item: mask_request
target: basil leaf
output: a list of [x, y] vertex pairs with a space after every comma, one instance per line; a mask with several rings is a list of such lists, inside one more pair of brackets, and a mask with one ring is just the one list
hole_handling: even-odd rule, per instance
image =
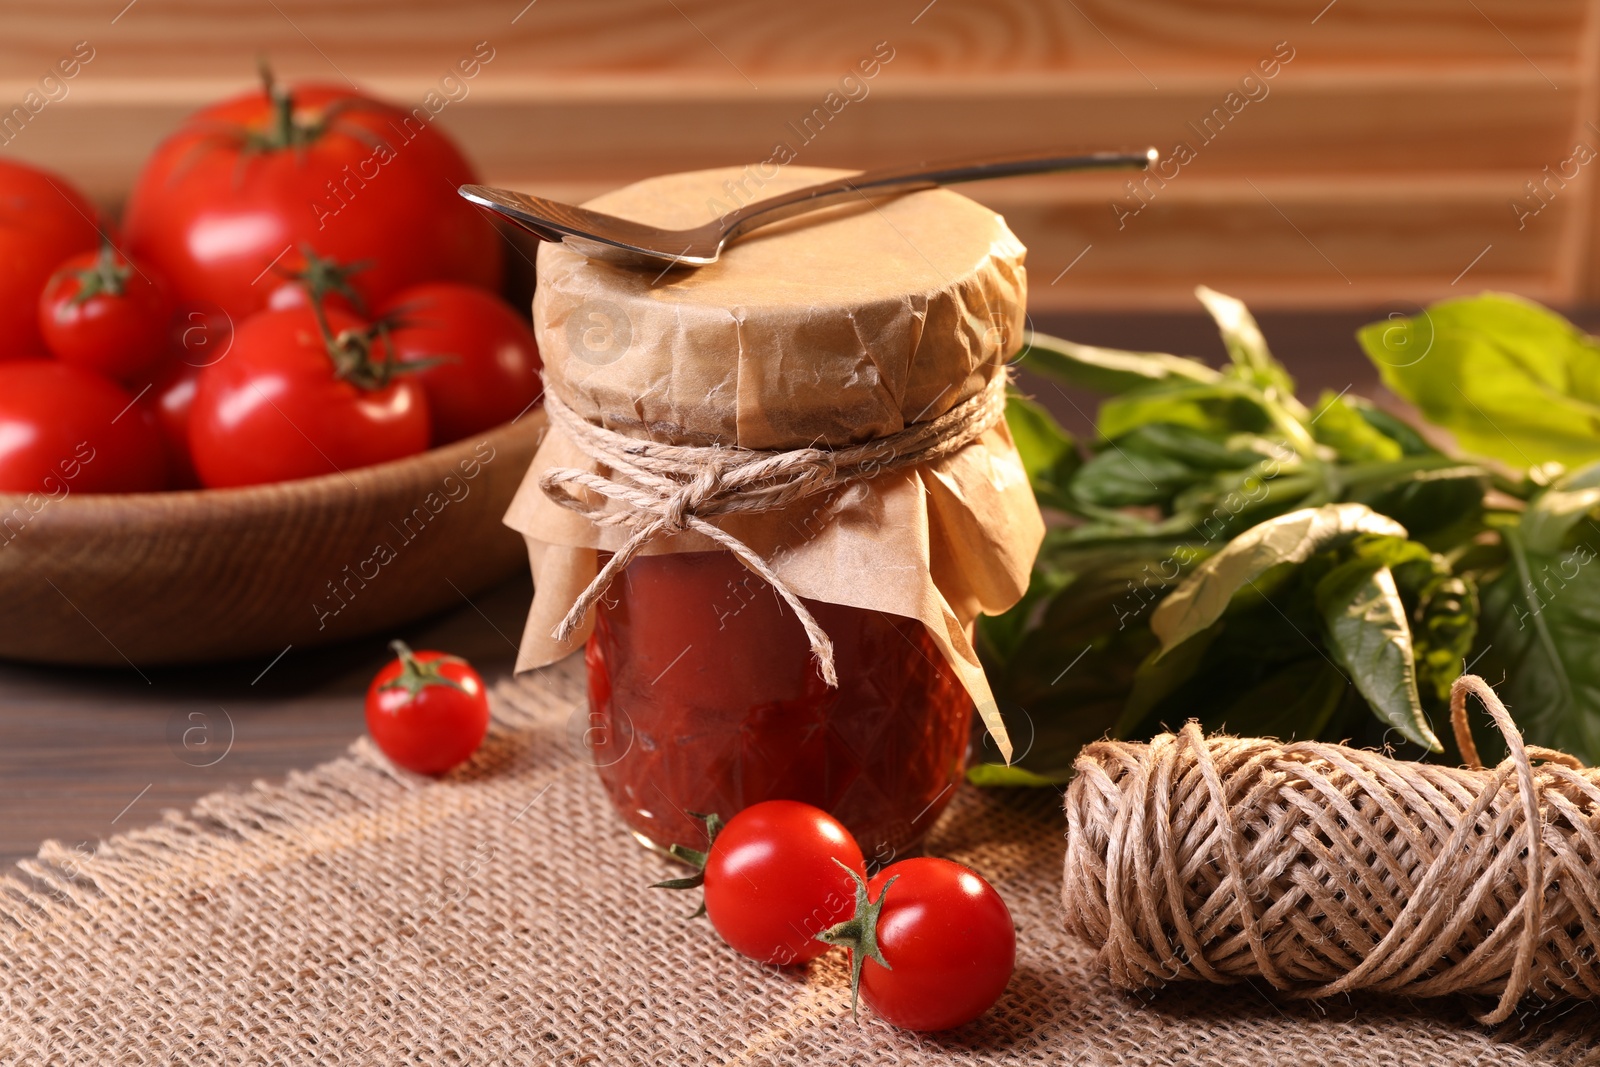
[[1341, 396], [1325, 390], [1309, 425], [1315, 440], [1334, 448], [1344, 460], [1355, 462], [1380, 462], [1399, 460], [1403, 454], [1402, 445], [1373, 426]]
[[[1413, 632], [1418, 690], [1441, 709], [1448, 707], [1451, 686], [1468, 660], [1478, 631], [1479, 606], [1476, 586], [1470, 577], [1452, 574], [1446, 568], [1430, 577], [1417, 593]], [[1404, 596], [1408, 587], [1407, 568], [1396, 568], [1396, 579]]]
[[1360, 559], [1390, 567], [1395, 570], [1419, 565], [1430, 574], [1437, 558], [1424, 546], [1412, 540], [1387, 534], [1359, 533], [1352, 538], [1348, 547], [1348, 558]]
[[1553, 487], [1568, 490], [1575, 490], [1600, 487], [1600, 461], [1568, 472], [1556, 480]]
[[1162, 657], [1145, 659], [1136, 674], [1117, 733], [1136, 738], [1195, 719], [1207, 730], [1271, 731], [1281, 736], [1310, 736], [1307, 722], [1282, 717], [1300, 691], [1298, 684], [1284, 688], [1284, 675], [1304, 670], [1314, 674], [1318, 664], [1332, 672], [1340, 689], [1356, 697], [1347, 680], [1331, 664], [1318, 640], [1321, 625], [1303, 568], [1281, 568], [1282, 581], [1257, 583], [1276, 587], [1238, 603], [1228, 616]]
[[966, 773], [967, 782], [977, 786], [992, 787], [1038, 787], [1059, 785], [1070, 779], [1070, 775], [1056, 774], [1046, 775], [1027, 770], [1018, 765], [1007, 765], [999, 763], [980, 763], [968, 769]]
[[1219, 621], [1179, 646], [1171, 656], [1153, 653], [1139, 665], [1121, 715], [1112, 731], [1113, 737], [1126, 738], [1141, 734], [1151, 714], [1176, 691], [1195, 676], [1206, 662], [1206, 655], [1226, 624]]
[[1550, 553], [1558, 551], [1567, 535], [1577, 524], [1587, 518], [1600, 503], [1600, 488], [1590, 488], [1567, 490], [1553, 488], [1541, 494], [1530, 506], [1522, 517], [1521, 526], [1529, 551]]
[[1361, 504], [1343, 503], [1296, 511], [1264, 522], [1245, 531], [1201, 565], [1156, 608], [1151, 617], [1150, 628], [1160, 641], [1162, 654], [1219, 619], [1236, 593], [1278, 565], [1304, 562], [1315, 552], [1344, 543], [1362, 532], [1406, 538], [1405, 528]]
[[1271, 737], [1286, 740], [1315, 738], [1321, 734], [1350, 687], [1350, 682], [1336, 667], [1320, 656], [1313, 656], [1284, 666], [1244, 692], [1221, 715], [1215, 727], [1244, 736]]
[[1259, 392], [1243, 382], [1224, 380], [1207, 382], [1173, 379], [1132, 388], [1102, 403], [1097, 418], [1097, 430], [1103, 438], [1114, 439], [1148, 424], [1167, 423], [1185, 426], [1219, 437], [1240, 432], [1259, 434], [1272, 428], [1273, 420]]
[[1434, 751], [1442, 751], [1442, 746], [1429, 725], [1417, 688], [1413, 643], [1407, 615], [1390, 568], [1359, 556], [1338, 566], [1319, 581], [1315, 592], [1330, 650], [1378, 716], [1400, 730], [1409, 739]]
[[1551, 553], [1558, 551], [1571, 530], [1600, 506], [1600, 463], [1595, 463], [1572, 472], [1560, 478], [1531, 502], [1521, 519], [1521, 531], [1527, 548], [1532, 552]]
[[1125, 351], [1080, 344], [1030, 331], [1015, 361], [1024, 368], [1075, 386], [1106, 394], [1117, 394], [1138, 386], [1173, 378], [1201, 382], [1216, 381], [1221, 377], [1216, 370], [1198, 361], [1167, 354]]
[[1195, 484], [1177, 495], [1172, 502], [1172, 513], [1167, 530], [1189, 532], [1207, 542], [1224, 540], [1263, 521], [1303, 507], [1319, 505], [1327, 501], [1326, 484], [1319, 466], [1296, 457], [1283, 460], [1271, 457], [1243, 470], [1219, 472], [1208, 481]]
[[1040, 605], [1060, 590], [1072, 578], [1048, 566], [1046, 558], [1040, 557], [1033, 569], [1028, 587], [1018, 602], [1005, 612], [995, 616], [979, 615], [976, 626], [977, 649], [991, 668], [1000, 669], [1010, 661], [1027, 630], [1033, 624]]
[[[1145, 626], [1133, 626], [1121, 631], [1105, 626], [1109, 599], [1118, 593], [1109, 587], [1087, 588], [1075, 590], [1094, 621], [1089, 627], [1071, 626], [1050, 632], [1049, 626], [1030, 632], [1029, 638], [996, 688], [1002, 721], [1017, 750], [1011, 766], [1056, 781], [1066, 781], [1081, 746], [1106, 735], [1119, 715], [1126, 692], [1138, 663], [1147, 655], [1153, 642]], [[990, 741], [979, 741], [980, 762], [1001, 762]]]
[[1036, 496], [1041, 504], [1064, 509], [1068, 483], [1082, 462], [1074, 440], [1043, 407], [1021, 396], [1008, 395], [1005, 411], [1005, 420]]
[[1196, 469], [1221, 470], [1237, 470], [1251, 467], [1270, 457], [1274, 450], [1271, 442], [1255, 435], [1233, 435], [1223, 439], [1176, 424], [1153, 423], [1139, 428], [1118, 443], [1125, 443], [1130, 437], [1141, 449], [1179, 457]]
[[1400, 445], [1404, 456], [1439, 455], [1438, 450], [1428, 443], [1417, 430], [1402, 419], [1376, 406], [1364, 398], [1346, 394], [1344, 402], [1354, 410], [1371, 426]]
[[1102, 445], [1101, 450], [1078, 470], [1072, 481], [1071, 491], [1076, 500], [1103, 507], [1164, 503], [1185, 488], [1200, 480], [1209, 480], [1212, 471], [1252, 467], [1263, 459], [1259, 452], [1232, 448], [1213, 437], [1181, 425], [1159, 423], [1142, 426]]
[[1198, 476], [1205, 477], [1180, 459], [1111, 441], [1103, 450], [1086, 462], [1073, 479], [1070, 491], [1077, 500], [1102, 507], [1164, 503]]
[[1292, 401], [1294, 383], [1282, 366], [1273, 358], [1257, 323], [1242, 301], [1201, 285], [1194, 292], [1218, 326], [1227, 351], [1236, 368], [1244, 373], [1246, 379], [1264, 388], [1274, 389]]
[[1202, 551], [1169, 541], [1120, 539], [1085, 545], [1053, 542], [1054, 529], [1047, 534], [1046, 550], [1035, 569], [1035, 581], [1045, 580], [1053, 589], [1026, 610], [1037, 621], [1014, 641], [1000, 678], [995, 680], [997, 697], [1026, 706], [1059, 691], [1063, 673], [1085, 647], [1108, 636], [1144, 628], [1151, 606], [1179, 582], [1184, 572], [1204, 556]]
[[1348, 494], [1348, 499], [1366, 504], [1375, 511], [1393, 518], [1407, 528], [1413, 538], [1425, 541], [1435, 531], [1459, 529], [1465, 524], [1475, 523], [1482, 514], [1484, 496], [1490, 487], [1490, 476], [1482, 467], [1464, 465], [1452, 467], [1414, 471], [1397, 480], [1373, 479], [1360, 485]]
[[[1049, 553], [1065, 582], [1036, 612], [1039, 621], [1022, 635], [1008, 661], [989, 675], [1004, 723], [1019, 749], [1013, 765], [1056, 781], [1066, 781], [1080, 746], [1105, 735], [1117, 720], [1136, 670], [1155, 645], [1146, 624], [1151, 605], [1180, 580], [1183, 571], [1204, 555], [1202, 551], [1171, 542], [1123, 540], [1089, 546], [1063, 545]], [[1000, 762], [992, 747], [982, 747], [988, 758], [976, 762]]]
[[1554, 460], [1573, 466], [1600, 459], [1600, 344], [1557, 314], [1519, 297], [1492, 294], [1435, 304], [1416, 317], [1372, 323], [1358, 331], [1358, 339], [1388, 387], [1420, 409], [1429, 421], [1451, 431], [1464, 449], [1526, 468]]
[[1600, 536], [1592, 536], [1566, 552], [1548, 553], [1531, 551], [1516, 528], [1502, 532], [1509, 559], [1504, 572], [1482, 588], [1481, 627], [1485, 646], [1478, 674], [1505, 678], [1498, 688], [1530, 743], [1561, 749], [1592, 765], [1600, 762], [1600, 567], [1594, 564], [1600, 549]]

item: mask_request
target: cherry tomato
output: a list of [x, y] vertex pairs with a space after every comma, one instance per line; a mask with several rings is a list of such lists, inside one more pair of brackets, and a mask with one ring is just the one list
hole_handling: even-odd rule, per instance
[[9, 160], [0, 160], [0, 360], [33, 357], [46, 351], [38, 321], [38, 299], [53, 271], [67, 258], [81, 252], [92, 252], [100, 239], [95, 210], [85, 197], [59, 176]]
[[393, 763], [419, 774], [440, 775], [464, 761], [476, 751], [486, 734], [490, 717], [486, 691], [480, 676], [464, 659], [428, 649], [413, 653], [402, 641], [390, 644], [398, 655], [375, 676], [366, 694], [365, 715], [368, 730], [376, 744]]
[[[189, 451], [202, 484], [208, 487], [243, 486], [315, 476], [381, 463], [421, 452], [428, 447], [429, 425], [426, 396], [420, 385], [404, 375], [385, 380], [383, 352], [364, 351], [371, 329], [359, 319], [331, 308], [325, 315], [333, 342], [326, 338], [312, 308], [260, 312], [237, 328], [228, 355], [201, 371], [189, 418]], [[350, 365], [344, 376], [336, 369], [335, 358]]]
[[197, 389], [201, 369], [178, 358], [170, 358], [164, 367], [159, 368], [144, 401], [154, 413], [165, 444], [168, 462], [168, 485], [175, 489], [197, 488], [200, 484], [190, 456], [188, 438], [189, 415]]
[[445, 444], [511, 420], [528, 408], [543, 392], [539, 374], [542, 364], [531, 328], [502, 300], [488, 292], [455, 283], [439, 282], [404, 289], [379, 311], [399, 323], [390, 336], [398, 359], [409, 362], [438, 359], [415, 374], [428, 394], [434, 426], [433, 444]]
[[[717, 932], [734, 950], [763, 963], [784, 966], [811, 960], [829, 948], [815, 937], [850, 914], [856, 894], [851, 872], [864, 873], [864, 860], [857, 842], [838, 821], [817, 807], [790, 800], [768, 800], [742, 810], [723, 826], [712, 816], [707, 819], [713, 838], [700, 875], [661, 884], [679, 889], [703, 883], [706, 915]], [[679, 849], [687, 859], [698, 860], [699, 854]]]
[[64, 495], [68, 493], [153, 492], [165, 486], [165, 457], [153, 414], [119, 386], [98, 374], [48, 359], [0, 363], [0, 491]]
[[497, 289], [503, 268], [500, 239], [489, 220], [455, 193], [458, 185], [478, 181], [471, 167], [450, 140], [430, 120], [339, 86], [307, 85], [292, 88], [270, 85], [198, 111], [152, 154], [138, 178], [128, 203], [125, 226], [132, 255], [151, 263], [169, 279], [180, 302], [214, 304], [238, 323], [267, 305], [279, 271], [296, 269], [307, 246], [344, 263], [371, 260], [353, 283], [369, 307], [407, 286], [441, 278]]
[[66, 260], [52, 275], [38, 301], [38, 327], [51, 353], [60, 361], [92, 370], [126, 383], [151, 368], [167, 350], [174, 306], [164, 286], [151, 272], [126, 259], [107, 240], [98, 252], [80, 253]]
[[1015, 929], [1008, 908], [993, 887], [969, 868], [943, 858], [917, 857], [889, 865], [867, 884], [859, 883], [854, 917], [825, 933], [830, 943], [847, 945], [852, 951], [853, 981], [870, 1007], [890, 1024], [907, 1029], [929, 1032], [950, 1029], [976, 1019], [998, 999], [1009, 981], [1015, 964]]

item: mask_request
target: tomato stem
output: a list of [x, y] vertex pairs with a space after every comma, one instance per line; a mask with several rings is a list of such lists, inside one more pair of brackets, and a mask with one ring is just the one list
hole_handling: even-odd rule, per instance
[[877, 929], [880, 913], [888, 892], [899, 876], [891, 876], [885, 883], [876, 901], [870, 900], [866, 880], [858, 873], [836, 858], [832, 860], [850, 875], [856, 886], [855, 912], [851, 917], [816, 935], [816, 939], [832, 945], [845, 947], [849, 950], [851, 958], [852, 1017], [858, 1019], [858, 1008], [860, 977], [864, 961], [869, 958], [890, 971], [892, 968], [882, 955], [877, 940]]
[[268, 91], [272, 94], [274, 126], [274, 139], [281, 148], [295, 143], [297, 131], [294, 119], [294, 106], [291, 90], [274, 87]]
[[[125, 293], [127, 282], [133, 270], [131, 263], [119, 260], [118, 254], [107, 233], [102, 229], [100, 247], [95, 262], [92, 266], [71, 272], [78, 282], [77, 290], [67, 303], [67, 306], [78, 307], [99, 295], [121, 296]], [[63, 309], [58, 307], [57, 312], [58, 320]]]
[[[386, 387], [396, 374], [416, 372], [428, 365], [420, 360], [402, 364], [396, 357], [390, 340], [391, 324], [386, 318], [371, 325], [346, 329], [334, 334], [326, 314], [327, 289], [317, 285], [306, 285], [307, 295], [318, 330], [337, 377], [365, 390], [374, 390]], [[338, 266], [335, 260], [318, 258], [313, 250], [306, 248], [303, 253], [316, 265], [307, 269], [346, 274], [365, 265]], [[372, 359], [374, 347], [380, 341], [384, 353], [382, 361]]]
[[[410, 317], [417, 312], [420, 305], [413, 303], [394, 307], [376, 322], [392, 331], [412, 327], [428, 320]], [[453, 353], [435, 353], [411, 357], [400, 370], [404, 372], [416, 372], [436, 365], [462, 362], [462, 357]]]
[[299, 284], [306, 292], [309, 300], [314, 302], [335, 294], [345, 298], [359, 314], [366, 315], [367, 311], [364, 300], [351, 281], [352, 276], [372, 266], [372, 260], [361, 260], [345, 265], [332, 256], [321, 256], [310, 245], [303, 245], [301, 251], [304, 263], [299, 269], [283, 271], [283, 276]]
[[326, 130], [326, 121], [296, 122], [296, 110], [292, 87], [278, 84], [268, 63], [263, 57], [258, 62], [264, 92], [271, 104], [271, 119], [269, 127], [264, 131], [248, 133], [245, 138], [245, 151], [276, 151], [301, 148], [319, 139]]
[[430, 686], [443, 686], [467, 692], [466, 688], [456, 681], [442, 675], [440, 668], [446, 662], [461, 663], [460, 657], [446, 656], [424, 663], [417, 660], [412, 650], [402, 640], [390, 641], [390, 647], [394, 650], [402, 665], [401, 675], [379, 687], [380, 691], [404, 689], [413, 700], [422, 690]]
[[[706, 827], [707, 841], [706, 852], [698, 851], [676, 843], [669, 846], [667, 851], [671, 856], [697, 869], [693, 875], [653, 883], [650, 887], [678, 890], [687, 890], [702, 887], [704, 880], [704, 871], [709, 859], [709, 851], [725, 823], [717, 813], [708, 814], [688, 812], [690, 816], [702, 820]], [[697, 918], [705, 914], [704, 900], [689, 919]]]

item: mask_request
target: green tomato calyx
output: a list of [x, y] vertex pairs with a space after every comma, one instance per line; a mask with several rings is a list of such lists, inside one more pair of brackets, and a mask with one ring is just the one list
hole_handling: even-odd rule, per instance
[[[701, 887], [704, 882], [704, 871], [709, 859], [709, 851], [725, 823], [717, 813], [708, 814], [688, 812], [693, 817], [701, 820], [705, 823], [707, 838], [706, 851], [698, 851], [676, 843], [670, 845], [667, 851], [673, 857], [695, 868], [695, 874], [654, 883], [649, 887], [677, 890], [688, 890]], [[703, 900], [698, 909], [689, 918], [697, 918], [705, 914], [705, 905]]]
[[888, 892], [898, 879], [898, 875], [891, 876], [885, 883], [876, 901], [870, 900], [867, 883], [863, 876], [834, 857], [833, 861], [850, 875], [856, 886], [855, 912], [851, 917], [816, 935], [816, 939], [828, 944], [848, 948], [851, 958], [851, 997], [852, 1017], [858, 1019], [859, 990], [861, 973], [865, 960], [869, 958], [887, 970], [893, 969], [883, 956], [878, 944], [877, 929], [880, 913]]
[[395, 640], [389, 643], [403, 666], [398, 676], [379, 687], [379, 692], [400, 689], [405, 690], [410, 698], [414, 699], [428, 686], [442, 686], [466, 692], [466, 688], [458, 682], [443, 675], [440, 669], [444, 663], [462, 663], [466, 661], [454, 656], [444, 656], [425, 662], [419, 661], [411, 649], [403, 641]]

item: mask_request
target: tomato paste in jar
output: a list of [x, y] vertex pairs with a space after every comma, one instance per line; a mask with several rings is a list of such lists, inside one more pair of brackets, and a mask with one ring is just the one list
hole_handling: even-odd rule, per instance
[[965, 769], [973, 702], [921, 622], [877, 611], [810, 601], [806, 602], [834, 643], [839, 686], [829, 689], [819, 673], [800, 623], [772, 589], [727, 551], [649, 555], [633, 560], [596, 611], [595, 628], [586, 645], [593, 756], [611, 799], [629, 828], [655, 846], [703, 847], [704, 824], [690, 813], [734, 813], [751, 804], [777, 798], [805, 801], [829, 811], [851, 829], [869, 860], [884, 862], [915, 847], [952, 797]]
[[[532, 312], [544, 367], [546, 435], [505, 520], [527, 538], [536, 589], [517, 669], [553, 664], [582, 646], [587, 663], [588, 717], [572, 738], [597, 770], [618, 820], [596, 820], [654, 846], [705, 847], [704, 813], [730, 818], [754, 802], [780, 798], [809, 802], [837, 816], [878, 864], [916, 848], [961, 789], [975, 715], [981, 715], [1002, 755], [1011, 747], [971, 638], [977, 617], [1007, 611], [1024, 593], [1045, 527], [1004, 417], [1008, 368], [1022, 345], [1027, 283], [1024, 248], [994, 211], [944, 188], [799, 216], [729, 244], [715, 263], [694, 269], [644, 271], [587, 257], [579, 246], [541, 242]], [[602, 196], [586, 206], [664, 230], [698, 226], [721, 212], [746, 172], [725, 168], [652, 178]], [[762, 196], [795, 192], [842, 173], [792, 165], [763, 178]]]

